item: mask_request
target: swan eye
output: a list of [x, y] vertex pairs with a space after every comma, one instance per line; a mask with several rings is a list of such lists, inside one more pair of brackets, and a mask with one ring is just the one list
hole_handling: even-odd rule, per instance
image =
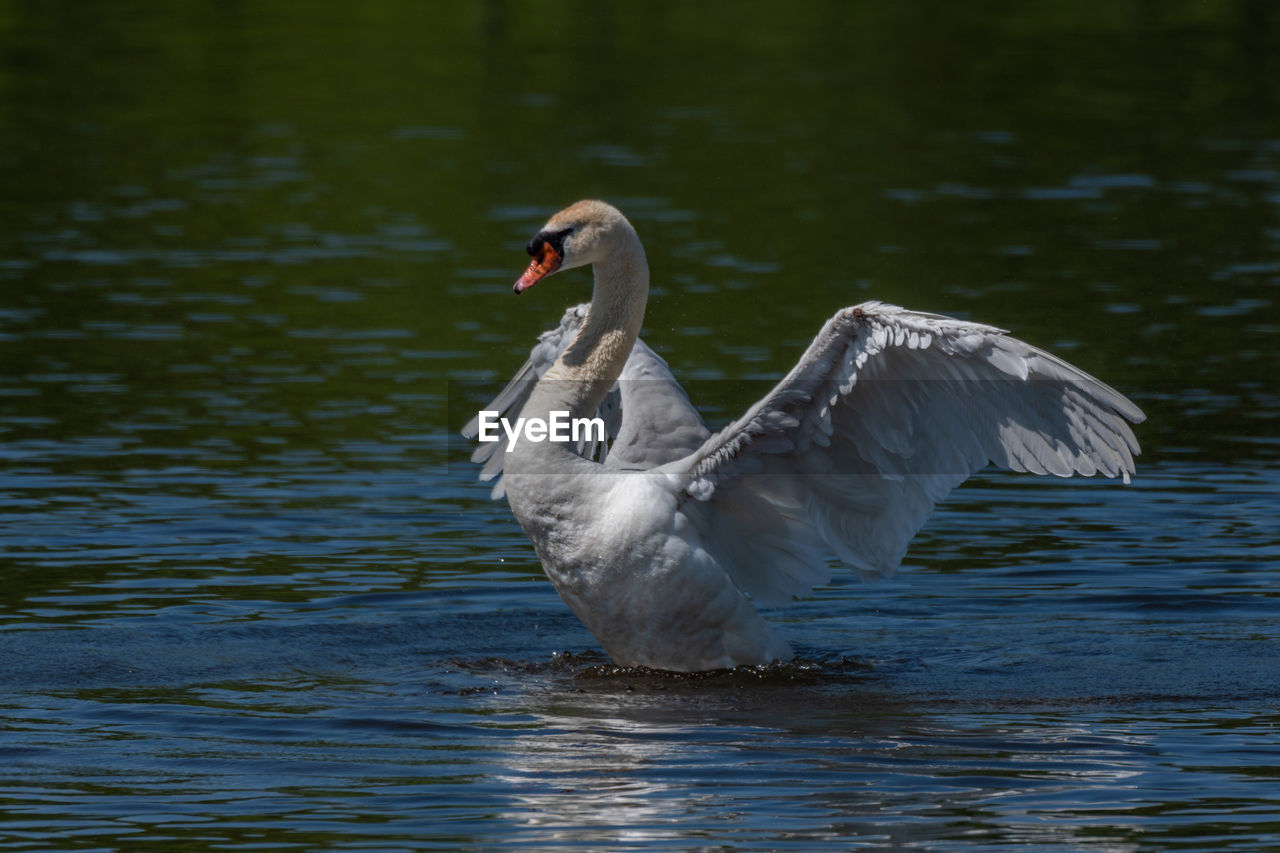
[[564, 257], [563, 241], [573, 232], [574, 228], [567, 228], [556, 231], [541, 231], [530, 240], [526, 247], [526, 252], [531, 256], [536, 256], [544, 244], [550, 246], [559, 256]]

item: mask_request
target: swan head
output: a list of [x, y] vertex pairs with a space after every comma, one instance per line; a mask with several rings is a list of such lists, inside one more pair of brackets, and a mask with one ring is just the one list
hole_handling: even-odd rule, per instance
[[527, 244], [526, 250], [533, 259], [512, 290], [518, 294], [531, 287], [539, 281], [559, 271], [592, 264], [604, 259], [622, 240], [636, 240], [634, 230], [620, 211], [605, 202], [585, 199], [574, 204], [551, 217], [543, 227]]

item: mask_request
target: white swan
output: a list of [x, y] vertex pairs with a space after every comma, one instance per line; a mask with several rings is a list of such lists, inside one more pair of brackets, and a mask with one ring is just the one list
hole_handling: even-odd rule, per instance
[[[745, 415], [712, 436], [661, 358], [638, 339], [648, 293], [648, 268], [638, 235], [620, 211], [600, 201], [582, 201], [554, 215], [526, 247], [533, 260], [513, 288], [518, 294], [561, 269], [594, 266], [592, 302], [566, 311], [559, 327], [542, 335], [529, 360], [488, 408], [511, 416], [548, 419], [553, 411], [607, 419], [611, 445], [519, 440], [482, 443], [473, 455], [485, 480], [500, 476], [493, 497], [505, 496], [557, 590], [615, 662], [683, 672], [761, 664], [793, 656], [751, 603], [782, 604], [829, 580], [828, 554], [863, 572], [884, 573], [894, 569], [935, 504], [968, 476], [989, 464], [1040, 474], [1121, 476], [1128, 483], [1138, 445], [1128, 422], [1142, 422], [1144, 414], [1120, 393], [1055, 357], [984, 325], [873, 302], [843, 309], [827, 322], [791, 372]], [[479, 422], [473, 418], [462, 434], [477, 437]]]

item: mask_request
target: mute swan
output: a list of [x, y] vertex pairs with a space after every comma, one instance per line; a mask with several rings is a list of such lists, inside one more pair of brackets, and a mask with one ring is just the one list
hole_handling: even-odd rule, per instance
[[[556, 272], [586, 265], [594, 267], [592, 302], [569, 309], [558, 327], [542, 335], [527, 362], [487, 410], [546, 421], [557, 411], [575, 418], [598, 415], [607, 422], [611, 443], [496, 439], [481, 444], [471, 458], [482, 465], [481, 480], [500, 477], [491, 494], [506, 497], [557, 590], [617, 665], [690, 672], [791, 659], [790, 646], [770, 628], [753, 604], [780, 605], [829, 580], [828, 554], [865, 573], [893, 571], [936, 503], [967, 477], [990, 463], [1036, 474], [1130, 476], [1139, 447], [1127, 420], [1139, 424], [1145, 415], [1121, 394], [1063, 361], [990, 327], [871, 301], [837, 311], [787, 376], [743, 416], [712, 436], [661, 358], [639, 339], [650, 278], [642, 245], [633, 227], [617, 209], [600, 201], [581, 201], [554, 215], [526, 246], [533, 259], [513, 288], [519, 294]], [[481, 433], [478, 417], [462, 430], [471, 439]]]

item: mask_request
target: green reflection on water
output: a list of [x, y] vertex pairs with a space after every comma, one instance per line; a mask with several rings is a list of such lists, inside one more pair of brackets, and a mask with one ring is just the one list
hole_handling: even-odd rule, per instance
[[[35, 313], [31, 334], [3, 344], [9, 374], [93, 374], [98, 380], [36, 383], [37, 398], [16, 398], [39, 431], [82, 435], [156, 397], [179, 406], [183, 430], [232, 437], [238, 429], [309, 447], [329, 428], [316, 402], [350, 401], [337, 431], [364, 437], [380, 428], [364, 412], [410, 388], [423, 395], [396, 422], [434, 428], [447, 418], [443, 376], [506, 373], [535, 334], [586, 293], [585, 274], [514, 303], [506, 289], [521, 265], [520, 244], [547, 213], [578, 196], [603, 195], [627, 210], [645, 238], [658, 287], [647, 332], [679, 372], [731, 377], [779, 374], [834, 308], [870, 297], [985, 319], [1066, 354], [1130, 392], [1168, 384], [1218, 351], [1241, 347], [1238, 315], [1271, 301], [1263, 286], [1275, 272], [1275, 159], [1274, 14], [1267, 4], [812, 4], [782, 16], [772, 4], [736, 4], [731, 12], [694, 4], [534, 3], [219, 6], [205, 4], [7, 5], [0, 99], [8, 192], [3, 211], [10, 307]], [[1236, 381], [1269, 379], [1265, 358], [1232, 361]], [[220, 411], [215, 395], [261, 416], [244, 425]], [[1177, 331], [1207, 310], [1195, 336]], [[1223, 276], [1238, 293], [1223, 302]], [[1246, 352], [1263, 352], [1245, 330]]]

